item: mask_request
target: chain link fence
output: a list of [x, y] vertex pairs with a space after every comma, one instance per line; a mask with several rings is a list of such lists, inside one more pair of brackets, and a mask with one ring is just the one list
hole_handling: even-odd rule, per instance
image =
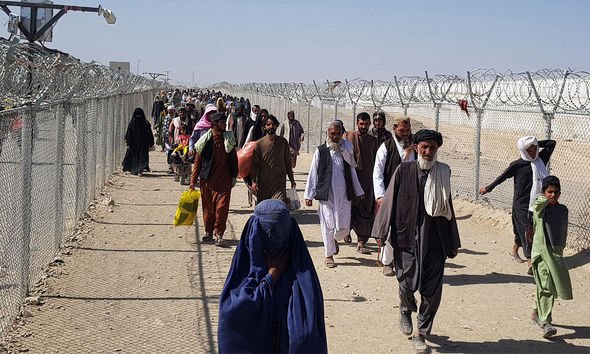
[[[412, 119], [413, 132], [423, 128], [435, 129], [443, 134], [445, 141], [438, 157], [452, 167], [452, 186], [456, 194], [491, 206], [510, 210], [512, 202], [513, 182], [507, 181], [485, 196], [478, 195], [479, 188], [490, 183], [514, 160], [520, 158], [515, 144], [520, 136], [535, 135], [539, 139], [554, 139], [558, 144], [550, 162], [550, 172], [562, 180], [562, 195], [560, 201], [570, 209], [568, 246], [577, 249], [590, 249], [590, 212], [585, 208], [590, 202], [590, 184], [583, 163], [590, 155], [590, 73], [583, 72], [552, 70], [517, 73], [498, 73], [492, 70], [477, 70], [462, 77], [451, 75], [429, 75], [427, 71], [423, 77], [395, 77], [390, 81], [377, 81], [360, 79], [306, 83], [278, 83], [216, 84], [213, 88], [235, 96], [249, 97], [252, 103], [261, 105], [281, 120], [286, 119], [286, 111], [293, 109], [306, 132], [306, 140], [301, 149], [311, 153], [325, 138], [325, 123], [337, 117], [343, 121], [347, 129], [355, 129], [355, 114], [364, 111], [384, 110], [390, 116], [407, 113]], [[386, 127], [392, 128], [391, 121]]]
[[62, 242], [74, 234], [77, 223], [86, 208], [100, 191], [111, 173], [119, 168], [126, 149], [124, 138], [126, 128], [135, 107], [151, 109], [154, 95], [160, 88], [161, 83], [133, 75], [114, 71], [97, 63], [82, 63], [67, 54], [48, 50], [34, 44], [16, 44], [0, 39], [0, 96], [4, 109], [0, 113], [0, 215], [0, 334], [10, 326], [29, 290], [41, 276], [44, 268], [52, 261]]

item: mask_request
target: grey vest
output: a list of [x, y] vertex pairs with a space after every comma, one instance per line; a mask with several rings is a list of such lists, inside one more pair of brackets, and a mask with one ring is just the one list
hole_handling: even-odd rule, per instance
[[[332, 169], [332, 163], [329, 148], [324, 145], [318, 145], [319, 157], [316, 193], [315, 194], [315, 200], [324, 201], [328, 200], [330, 185], [331, 185]], [[344, 160], [344, 173], [346, 185], [347, 196], [348, 200], [352, 200], [355, 196], [351, 173], [351, 166]]]

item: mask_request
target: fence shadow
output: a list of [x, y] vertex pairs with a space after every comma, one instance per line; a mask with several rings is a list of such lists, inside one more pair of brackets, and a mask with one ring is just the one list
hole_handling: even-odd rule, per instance
[[583, 250], [573, 255], [566, 257], [565, 256], [565, 261], [568, 266], [570, 270], [583, 266], [589, 263], [590, 263], [590, 250]]
[[[427, 340], [441, 347], [436, 349], [436, 352], [443, 353], [588, 353], [588, 347], [582, 347], [567, 343], [558, 335], [551, 340], [525, 340], [501, 339], [496, 342], [491, 342], [487, 341], [481, 342], [475, 342], [453, 341], [447, 336], [432, 335], [427, 337]], [[541, 336], [539, 330], [539, 338]]]
[[169, 226], [172, 224], [168, 223], [138, 223], [118, 222], [107, 222], [94, 219], [90, 219], [94, 222], [98, 224], [111, 225], [132, 226]]
[[195, 253], [195, 250], [177, 250], [173, 249], [169, 250], [163, 249], [111, 249], [105, 249], [85, 247], [76, 247], [77, 250], [89, 251], [104, 252], [125, 252], [148, 253]]
[[335, 257], [335, 261], [338, 266], [356, 266], [375, 267], [376, 269], [376, 259], [372, 259], [356, 257], [340, 257], [336, 255]]
[[451, 286], [461, 286], [483, 284], [506, 284], [511, 283], [530, 284], [534, 284], [534, 280], [532, 276], [524, 275], [519, 275], [499, 273], [491, 272], [491, 273], [478, 275], [470, 274], [453, 274], [444, 276], [444, 283], [445, 283]]
[[201, 239], [198, 220], [195, 220], [195, 232], [196, 242], [194, 245], [196, 249], [196, 255], [192, 259], [188, 267], [190, 285], [192, 294], [196, 297], [202, 299], [201, 304], [202, 304], [201, 311], [195, 314], [196, 318], [201, 318], [201, 320], [196, 322], [197, 327], [201, 327], [201, 324], [204, 324], [204, 330], [197, 328], [194, 330], [198, 330], [199, 336], [204, 336], [200, 344], [203, 351], [209, 353], [216, 353], [216, 346], [212, 324], [211, 312], [209, 307], [210, 303], [206, 289], [202, 247]]
[[291, 215], [297, 222], [297, 223], [301, 225], [304, 224], [319, 224], [319, 218], [316, 210], [311, 210], [308, 209], [304, 210], [300, 210], [293, 213]]
[[487, 255], [488, 253], [489, 252], [475, 251], [469, 249], [463, 248], [462, 248], [458, 250], [459, 255], [460, 254], [475, 255]]
[[471, 218], [472, 216], [472, 214], [465, 214], [467, 215], [456, 216], [456, 220], [466, 220]]

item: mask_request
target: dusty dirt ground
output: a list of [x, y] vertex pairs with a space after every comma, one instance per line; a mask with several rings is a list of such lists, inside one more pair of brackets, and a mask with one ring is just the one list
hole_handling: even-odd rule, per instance
[[[77, 234], [60, 256], [65, 264], [51, 266], [37, 290], [44, 304], [26, 306], [14, 327], [0, 342], [0, 352], [61, 353], [212, 353], [217, 351], [216, 338], [218, 299], [242, 228], [253, 209], [247, 207], [245, 188], [240, 182], [233, 191], [227, 234], [232, 248], [220, 248], [198, 242], [203, 233], [200, 211], [197, 217], [197, 227], [175, 227], [171, 224], [180, 193], [184, 188], [167, 175], [163, 154], [154, 151], [151, 155], [153, 172], [142, 178], [123, 174], [114, 176], [104, 194], [88, 211], [87, 217], [79, 226]], [[504, 212], [456, 199], [455, 204], [463, 246], [457, 258], [447, 261], [442, 303], [436, 318], [432, 336], [427, 339], [433, 352], [448, 353], [502, 352], [507, 353], [569, 353], [590, 351], [589, 302], [590, 257], [587, 253], [567, 254], [574, 290], [574, 301], [556, 301], [553, 321], [559, 333], [553, 340], [545, 340], [529, 319], [535, 286], [532, 277], [526, 275], [526, 265], [511, 262], [507, 252], [512, 242], [510, 216]], [[321, 281], [325, 303], [326, 327], [330, 353], [413, 353], [412, 344], [398, 329], [397, 283], [395, 278], [384, 277], [375, 263], [377, 254], [359, 255], [353, 246], [341, 245], [340, 255], [336, 256], [337, 268], [329, 269], [324, 266], [323, 248], [315, 205], [293, 213], [302, 229]], [[301, 198], [311, 156], [303, 154], [299, 159], [296, 176]], [[113, 198], [114, 206], [107, 205], [108, 198]]]

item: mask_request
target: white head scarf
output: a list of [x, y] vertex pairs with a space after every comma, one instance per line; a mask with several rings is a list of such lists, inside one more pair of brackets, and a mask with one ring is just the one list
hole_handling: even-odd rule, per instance
[[533, 210], [532, 208], [537, 195], [542, 192], [542, 180], [549, 175], [548, 171], [543, 161], [539, 157], [539, 150], [537, 149], [536, 157], [532, 158], [526, 150], [526, 149], [533, 145], [538, 146], [538, 140], [533, 136], [525, 136], [518, 139], [517, 145], [521, 158], [525, 161], [530, 161], [533, 174], [533, 178], [529, 201], [529, 211]]

